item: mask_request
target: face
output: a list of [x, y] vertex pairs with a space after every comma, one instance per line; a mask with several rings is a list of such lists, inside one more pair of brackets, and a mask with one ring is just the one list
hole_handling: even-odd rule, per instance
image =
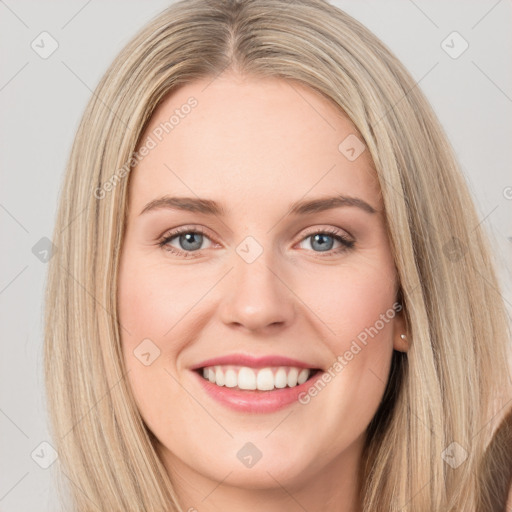
[[150, 150], [130, 175], [128, 218], [121, 259], [118, 302], [124, 358], [132, 390], [144, 422], [158, 440], [157, 449], [171, 475], [185, 482], [227, 479], [231, 485], [250, 489], [284, 486], [291, 490], [328, 474], [354, 473], [367, 425], [374, 416], [385, 389], [393, 349], [405, 350], [399, 335], [404, 332], [402, 316], [393, 310], [398, 287], [396, 272], [385, 227], [382, 199], [369, 153], [352, 123], [324, 98], [308, 88], [277, 79], [248, 79], [226, 74], [214, 80], [195, 81], [173, 92], [156, 110], [142, 140]]

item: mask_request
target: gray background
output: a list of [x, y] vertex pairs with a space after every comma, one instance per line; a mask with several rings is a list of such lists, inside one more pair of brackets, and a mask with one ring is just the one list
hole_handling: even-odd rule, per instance
[[[52, 476], [57, 463], [44, 470], [40, 465], [50, 461], [51, 449], [41, 442], [50, 442], [45, 414], [42, 364], [42, 299], [47, 265], [33, 253], [32, 248], [43, 237], [51, 238], [58, 194], [73, 136], [88, 98], [112, 59], [142, 25], [169, 4], [170, 0], [106, 1], [92, 0], [30, 1], [0, 0], [0, 224], [3, 249], [0, 253], [0, 330], [0, 512], [58, 511]], [[512, 2], [508, 0], [450, 1], [402, 0], [332, 1], [362, 22], [386, 43], [405, 64], [431, 102], [454, 147], [475, 198], [481, 221], [492, 237], [502, 288], [501, 292], [512, 312], [511, 262], [512, 250]], [[440, 45], [453, 31], [458, 31], [470, 46], [459, 58], [451, 58]], [[44, 60], [30, 46], [42, 31], [47, 31], [58, 43], [58, 49]], [[460, 47], [460, 41], [447, 39], [455, 52]]]

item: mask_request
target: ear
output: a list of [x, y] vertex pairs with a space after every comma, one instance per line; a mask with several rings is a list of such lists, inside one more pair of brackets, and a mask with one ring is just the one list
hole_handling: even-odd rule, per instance
[[404, 316], [403, 309], [397, 313], [393, 321], [393, 348], [398, 351], [403, 352], [407, 352], [409, 348], [410, 342], [410, 336], [407, 330]]

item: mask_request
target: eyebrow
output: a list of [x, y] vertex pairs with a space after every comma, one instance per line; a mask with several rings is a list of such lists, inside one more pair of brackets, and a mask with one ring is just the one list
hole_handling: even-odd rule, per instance
[[[169, 209], [193, 212], [209, 215], [223, 217], [226, 215], [225, 209], [218, 203], [212, 200], [192, 197], [178, 197], [164, 196], [153, 200], [146, 204], [139, 215], [155, 210], [162, 209]], [[340, 207], [357, 207], [368, 213], [373, 214], [377, 212], [375, 208], [365, 201], [356, 197], [340, 195], [329, 197], [323, 197], [315, 199], [298, 201], [289, 206], [289, 213], [292, 215], [305, 215], [324, 211]]]

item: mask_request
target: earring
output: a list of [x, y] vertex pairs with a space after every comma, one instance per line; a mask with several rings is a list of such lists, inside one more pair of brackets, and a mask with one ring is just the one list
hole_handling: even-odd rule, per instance
[[402, 340], [406, 340], [406, 335], [405, 334], [401, 334], [400, 336]]

